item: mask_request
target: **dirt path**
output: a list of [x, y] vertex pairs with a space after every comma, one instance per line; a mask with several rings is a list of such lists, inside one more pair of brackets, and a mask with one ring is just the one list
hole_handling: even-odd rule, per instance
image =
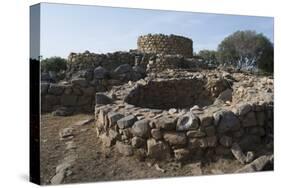
[[56, 173], [56, 168], [68, 154], [69, 151], [66, 150], [66, 141], [60, 140], [59, 132], [63, 129], [69, 127], [74, 127], [74, 137], [69, 139], [75, 143], [76, 148], [72, 150], [77, 156], [69, 174], [63, 179], [62, 183], [94, 182], [95, 181], [122, 180], [128, 180], [144, 178], [170, 177], [177, 176], [185, 176], [211, 174], [231, 173], [240, 168], [241, 166], [238, 161], [229, 159], [221, 159], [215, 162], [200, 164], [202, 163], [185, 164], [185, 165], [172, 161], [168, 163], [160, 162], [159, 166], [166, 171], [162, 172], [156, 169], [154, 165], [150, 166], [147, 164], [151, 161], [140, 161], [134, 157], [125, 157], [118, 153], [114, 148], [104, 148], [97, 136], [94, 127], [94, 122], [80, 126], [72, 126], [78, 121], [91, 118], [90, 115], [81, 114], [68, 117], [63, 117], [53, 116], [49, 114], [42, 115], [41, 134], [41, 179], [43, 184], [50, 184], [50, 180]]

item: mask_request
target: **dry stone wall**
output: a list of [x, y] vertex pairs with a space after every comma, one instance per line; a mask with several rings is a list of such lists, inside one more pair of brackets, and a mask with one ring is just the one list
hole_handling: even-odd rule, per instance
[[[184, 72], [184, 78], [175, 78], [177, 74], [173, 74], [174, 78], [146, 79], [114, 87], [109, 93], [99, 93], [99, 97], [96, 100], [95, 116], [97, 133], [105, 146], [108, 147], [114, 146], [121, 153], [126, 156], [135, 155], [142, 155], [143, 158], [152, 158], [160, 160], [165, 160], [171, 158], [178, 160], [202, 159], [217, 156], [235, 157], [243, 164], [251, 162], [253, 156], [253, 152], [260, 152], [260, 145], [268, 145], [265, 147], [272, 147], [273, 141], [273, 90], [272, 79], [262, 78], [240, 74], [231, 77], [230, 74], [214, 72], [206, 72], [204, 77], [201, 73], [192, 73]], [[168, 94], [173, 88], [167, 88], [167, 82], [176, 83], [175, 81], [182, 79], [198, 82], [198, 80], [207, 80], [206, 87], [210, 92], [210, 96], [216, 97], [213, 103], [205, 106], [199, 106], [194, 103], [192, 107], [187, 105], [186, 108], [177, 106], [166, 109], [157, 108], [149, 106], [151, 101], [147, 102], [148, 106], [142, 106], [141, 103], [135, 103], [131, 101], [127, 101], [125, 97], [136, 98], [136, 100], [142, 100], [138, 93], [138, 88], [145, 88], [148, 86], [151, 91], [155, 85], [158, 90], [159, 98], [165, 103]], [[251, 90], [252, 92], [238, 102], [235, 95], [241, 95], [227, 87], [222, 88], [216, 78], [224, 83], [230, 83], [229, 87], [247, 90]], [[257, 81], [251, 83], [251, 88], [234, 80], [245, 80], [251, 79]], [[177, 82], [183, 91], [187, 87], [184, 82]], [[165, 91], [167, 92], [164, 97], [160, 93]], [[198, 88], [198, 84], [194, 84], [195, 90]], [[253, 88], [258, 90], [255, 91], [256, 95], [253, 94]], [[177, 101], [177, 94], [173, 97]], [[114, 96], [109, 95], [114, 92]], [[190, 101], [194, 100], [191, 96]]]
[[139, 37], [137, 42], [138, 50], [141, 52], [146, 53], [167, 54], [171, 54], [176, 55], [174, 54], [182, 55], [185, 57], [192, 57], [193, 55], [193, 43], [191, 39], [184, 37], [175, 35], [171, 35], [155, 34], [153, 35], [150, 34], [142, 36]]

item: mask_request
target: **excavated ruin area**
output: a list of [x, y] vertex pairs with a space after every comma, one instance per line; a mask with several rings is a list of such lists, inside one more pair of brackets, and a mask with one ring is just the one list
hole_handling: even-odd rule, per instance
[[125, 98], [126, 103], [134, 105], [138, 107], [146, 108], [159, 109], [164, 109], [168, 110], [171, 108], [190, 108], [196, 105], [203, 107], [211, 104], [214, 102], [215, 98], [207, 88], [207, 83], [206, 79], [199, 79], [195, 78], [193, 79], [183, 79], [161, 80], [151, 81], [144, 85], [140, 85], [136, 88], [131, 91]]
[[119, 152], [126, 156], [140, 155], [144, 158], [150, 158], [161, 160], [175, 159], [181, 161], [190, 160], [196, 158], [201, 160], [215, 156], [234, 157], [243, 164], [250, 163], [259, 155], [273, 153], [273, 81], [272, 77], [250, 75], [243, 73], [230, 73], [223, 71], [203, 70], [199, 72], [190, 72], [186, 70], [166, 70], [168, 71], [149, 75], [144, 79], [119, 86], [114, 86], [109, 92], [101, 93], [96, 93], [95, 115], [97, 132], [105, 147], [116, 147]]

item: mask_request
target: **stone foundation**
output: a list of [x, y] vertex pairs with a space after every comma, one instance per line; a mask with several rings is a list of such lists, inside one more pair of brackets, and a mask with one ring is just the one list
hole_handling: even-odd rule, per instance
[[[165, 78], [157, 79], [147, 79], [136, 82], [132, 82], [117, 87], [113, 87], [112, 90], [106, 93], [99, 93], [99, 100], [96, 104], [95, 113], [97, 132], [103, 143], [107, 147], [115, 146], [120, 153], [127, 156], [134, 155], [141, 155], [145, 158], [152, 158], [160, 160], [166, 160], [173, 157], [177, 160], [187, 160], [195, 158], [203, 159], [210, 156], [229, 156], [236, 155], [243, 158], [240, 160], [246, 162], [251, 154], [250, 152], [247, 159], [239, 149], [241, 147], [243, 151], [252, 151], [256, 152], [259, 145], [273, 143], [273, 96], [271, 92], [266, 95], [260, 95], [269, 89], [273, 89], [273, 85], [267, 83], [271, 79], [256, 78], [251, 88], [243, 85], [243, 81], [239, 82], [230, 80], [230, 76], [223, 73], [216, 73], [206, 72], [204, 78], [201, 73], [186, 73], [183, 78], [177, 78], [169, 79]], [[240, 94], [232, 90], [228, 87], [244, 89], [244, 94], [253, 88], [257, 88], [260, 83], [263, 87], [244, 98], [237, 100]], [[236, 74], [231, 78], [234, 80], [249, 80], [253, 77], [241, 74]], [[224, 83], [229, 84], [229, 87], [223, 84], [218, 83]], [[102, 98], [108, 100], [100, 100]]]

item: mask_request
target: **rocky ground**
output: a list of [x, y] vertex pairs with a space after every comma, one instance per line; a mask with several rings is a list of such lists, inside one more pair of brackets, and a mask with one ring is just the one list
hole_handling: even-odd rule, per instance
[[58, 116], [54, 116], [51, 114], [42, 114], [41, 131], [41, 176], [42, 184], [52, 184], [69, 183], [88, 182], [103, 181], [126, 180], [149, 178], [185, 176], [218, 174], [233, 173], [245, 166], [233, 158], [220, 158], [210, 161], [190, 161], [186, 164], [171, 160], [167, 162], [156, 162], [148, 159], [144, 160], [136, 156], [130, 157], [126, 157], [117, 152], [114, 147], [108, 148], [104, 148], [94, 129], [95, 125], [91, 115], [81, 114], [66, 117]]

